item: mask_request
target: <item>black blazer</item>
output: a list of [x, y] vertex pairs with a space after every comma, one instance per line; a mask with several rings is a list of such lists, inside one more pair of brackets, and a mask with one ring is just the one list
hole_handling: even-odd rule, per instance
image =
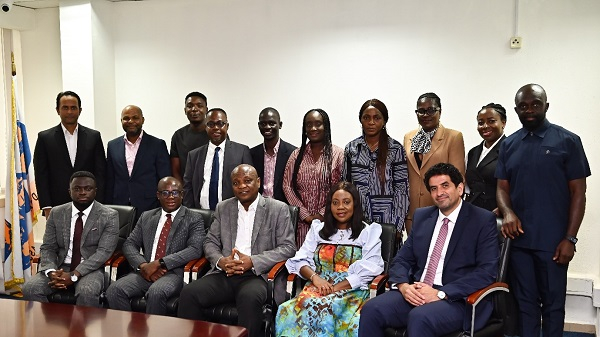
[[[296, 148], [295, 146], [280, 139], [279, 149], [277, 154], [274, 177], [273, 198], [281, 201], [285, 203], [288, 203], [283, 191], [283, 178], [286, 165], [291, 154]], [[261, 184], [259, 192], [262, 194], [264, 189], [263, 182], [264, 184], [264, 152], [263, 143], [262, 143], [250, 149], [250, 151], [254, 165], [254, 166], [261, 180]]]
[[477, 167], [477, 162], [483, 150], [483, 142], [469, 151], [467, 156], [468, 160], [465, 177], [470, 190], [470, 195], [467, 201], [475, 205], [491, 211], [497, 207], [496, 194], [497, 179], [495, 178], [495, 174], [499, 149], [506, 136], [504, 134], [500, 140], [488, 153]]
[[170, 160], [165, 141], [150, 135], [144, 132], [133, 166], [131, 178], [128, 171], [125, 156], [125, 142], [122, 135], [108, 142], [107, 152], [106, 200], [108, 204], [125, 205], [130, 204], [136, 208], [138, 214], [160, 206], [156, 194], [158, 181], [164, 177], [171, 175]]
[[[184, 175], [184, 198], [183, 203], [186, 207], [193, 208], [200, 208], [200, 194], [204, 181], [204, 169], [209, 143], [189, 152]], [[231, 179], [231, 173], [235, 167], [241, 164], [247, 164], [252, 165], [252, 160], [248, 146], [225, 139], [225, 156], [223, 161], [222, 188], [222, 200], [233, 197], [233, 189]]]
[[78, 129], [77, 151], [74, 165], [72, 165], [70, 159], [64, 135], [61, 124], [47, 130], [39, 132], [35, 147], [33, 161], [35, 172], [35, 178], [40, 207], [53, 207], [72, 201], [68, 192], [69, 186], [69, 180], [72, 174], [77, 171], [90, 171], [96, 178], [97, 191], [96, 200], [103, 202], [104, 198], [105, 175], [106, 165], [105, 153], [101, 136], [99, 132], [79, 124]]

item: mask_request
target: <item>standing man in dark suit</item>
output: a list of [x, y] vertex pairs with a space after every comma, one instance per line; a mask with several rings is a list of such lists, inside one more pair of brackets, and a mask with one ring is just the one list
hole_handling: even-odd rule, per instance
[[259, 192], [265, 197], [271, 197], [286, 203], [288, 203], [283, 191], [283, 176], [288, 159], [296, 147], [280, 139], [279, 132], [282, 126], [279, 112], [273, 108], [269, 107], [262, 110], [259, 115], [258, 127], [265, 141], [250, 150], [254, 166], [258, 173], [261, 183]]
[[116, 211], [109, 208], [94, 200], [96, 196], [96, 186], [94, 174], [84, 171], [77, 171], [71, 177], [68, 191], [73, 201], [53, 208], [47, 220], [43, 243], [40, 248], [40, 259], [39, 272], [23, 285], [23, 290], [24, 299], [42, 302], [48, 302], [47, 296], [58, 290], [74, 287], [77, 305], [100, 307], [100, 295], [104, 288], [104, 263], [112, 254], [117, 244], [118, 238], [118, 215]]
[[[495, 216], [491, 212], [462, 201], [461, 197], [464, 189], [463, 178], [459, 170], [449, 163], [438, 163], [425, 172], [424, 183], [436, 205], [417, 209], [414, 214], [414, 225], [407, 240], [395, 258], [389, 272], [392, 290], [368, 301], [362, 309], [359, 327], [359, 337], [373, 337], [384, 336], [385, 327], [401, 328], [406, 327], [409, 336], [433, 337], [470, 327], [470, 315], [465, 302], [466, 298], [472, 293], [491, 284], [495, 279], [497, 271], [499, 251]], [[490, 302], [478, 305], [475, 329], [479, 329], [487, 322], [492, 311], [492, 306]]]
[[227, 137], [228, 127], [227, 114], [222, 108], [213, 108], [208, 111], [206, 117], [206, 127], [210, 143], [189, 152], [184, 177], [184, 199], [183, 204], [188, 207], [214, 210], [219, 201], [233, 197], [233, 192], [230, 173], [238, 164], [252, 164], [252, 161], [249, 148], [245, 145], [230, 141]]
[[160, 179], [170, 175], [171, 171], [168, 152], [165, 141], [149, 135], [142, 130], [144, 119], [142, 111], [138, 106], [128, 105], [122, 110], [121, 121], [125, 134], [110, 141], [107, 148], [107, 175], [106, 202], [111, 204], [136, 206], [137, 214], [158, 207], [159, 203], [156, 197], [156, 185]]
[[190, 123], [182, 127], [175, 132], [172, 137], [170, 150], [171, 164], [173, 177], [177, 178], [179, 181], [183, 181], [183, 176], [185, 171], [188, 153], [192, 150], [209, 143], [209, 139], [204, 121], [207, 110], [207, 100], [206, 96], [199, 92], [191, 92], [185, 98], [185, 104], [184, 111]]
[[574, 256], [577, 234], [585, 212], [586, 198], [586, 178], [592, 174], [579, 136], [547, 120], [546, 113], [549, 107], [545, 90], [538, 84], [528, 84], [519, 89], [515, 97], [515, 110], [523, 127], [511, 135], [501, 144], [496, 173], [498, 179], [497, 192], [498, 207], [503, 216], [502, 234], [513, 239], [510, 257], [509, 271], [510, 279], [519, 308], [520, 337], [540, 337], [540, 321], [544, 337], [554, 337], [563, 336], [568, 265]]
[[238, 165], [231, 174], [235, 197], [220, 202], [216, 209], [213, 222], [204, 244], [205, 255], [213, 267], [206, 276], [185, 286], [181, 292], [178, 317], [201, 320], [203, 309], [223, 303], [235, 302], [238, 310], [238, 324], [247, 328], [251, 337], [260, 336], [263, 316], [262, 307], [267, 298], [267, 274], [276, 263], [292, 257], [296, 251], [293, 226], [291, 222], [288, 205], [271, 198], [264, 198], [258, 193], [260, 182], [256, 171], [251, 165]]
[[98, 189], [96, 200], [104, 202], [104, 195], [106, 162], [104, 148], [100, 133], [77, 123], [82, 110], [80, 97], [73, 91], [65, 91], [58, 94], [56, 100], [56, 110], [62, 121], [59, 125], [39, 133], [35, 147], [33, 160], [35, 172], [35, 176], [40, 206], [44, 211], [44, 217], [48, 217], [51, 208], [71, 201], [68, 189], [64, 187], [69, 185], [69, 179], [75, 171], [89, 171], [95, 175]]
[[173, 177], [165, 177], [159, 181], [156, 195], [162, 207], [142, 214], [136, 226], [123, 245], [123, 252], [129, 263], [136, 271], [125, 276], [110, 285], [107, 291], [107, 296], [110, 308], [131, 311], [130, 298], [146, 295], [146, 313], [163, 315], [167, 314], [167, 300], [174, 295], [179, 293], [183, 285], [183, 268], [187, 262], [202, 256], [205, 233], [202, 218], [199, 214], [192, 212], [182, 205], [183, 189], [181, 182]]

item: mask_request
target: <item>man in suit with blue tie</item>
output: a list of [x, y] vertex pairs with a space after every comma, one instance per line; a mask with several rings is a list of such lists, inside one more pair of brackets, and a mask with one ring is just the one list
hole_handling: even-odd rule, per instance
[[39, 272], [24, 284], [22, 291], [25, 299], [43, 302], [48, 302], [47, 296], [59, 290], [75, 288], [76, 305], [100, 307], [100, 295], [104, 288], [104, 263], [112, 254], [117, 245], [118, 237], [118, 213], [94, 200], [96, 195], [96, 184], [94, 175], [86, 171], [77, 171], [71, 177], [68, 191], [72, 198], [72, 202], [57, 206], [52, 209], [48, 218], [42, 244], [40, 248], [40, 259]]
[[233, 185], [234, 198], [227, 199], [219, 203], [214, 214], [214, 220], [207, 235], [204, 247], [206, 258], [210, 261], [212, 268], [204, 277], [185, 286], [181, 292], [178, 317], [203, 320], [203, 309], [224, 303], [236, 302], [238, 314], [238, 324], [247, 328], [251, 337], [260, 337], [263, 316], [262, 308], [267, 298], [267, 274], [277, 262], [284, 261], [294, 255], [296, 250], [293, 226], [290, 217], [289, 206], [275, 199], [262, 197], [258, 192], [260, 183], [256, 170], [250, 165], [243, 164], [236, 167], [230, 175]]
[[233, 192], [230, 174], [235, 167], [241, 164], [253, 164], [248, 146], [231, 141], [227, 137], [229, 123], [227, 119], [227, 114], [222, 108], [213, 108], [206, 113], [206, 130], [210, 139], [209, 143], [189, 152], [184, 175], [184, 197], [183, 204], [187, 207], [215, 210], [216, 204], [222, 200], [233, 197]]
[[65, 91], [58, 94], [56, 100], [56, 110], [61, 120], [59, 125], [39, 133], [35, 147], [33, 160], [35, 172], [35, 176], [40, 206], [44, 211], [44, 217], [48, 217], [52, 207], [72, 201], [66, 186], [69, 186], [69, 179], [74, 172], [81, 171], [87, 171], [94, 174], [97, 188], [96, 199], [104, 203], [105, 174], [106, 164], [104, 146], [99, 132], [78, 124], [78, 119], [82, 111], [80, 98], [77, 93], [70, 91]]
[[[384, 336], [384, 330], [388, 327], [399, 328], [406, 327], [408, 336], [433, 337], [470, 327], [470, 315], [467, 310], [465, 300], [472, 293], [491, 284], [496, 279], [499, 251], [495, 216], [491, 212], [462, 201], [461, 197], [464, 189], [462, 174], [453, 165], [446, 163], [439, 163], [430, 168], [425, 174], [424, 181], [436, 205], [415, 210], [412, 231], [393, 262], [389, 272], [392, 290], [367, 302], [362, 309], [359, 327], [359, 336], [366, 337]], [[492, 311], [492, 303], [488, 302], [479, 305], [474, 329], [479, 329], [487, 322]]]
[[296, 147], [282, 140], [279, 135], [279, 131], [282, 127], [279, 111], [273, 108], [269, 107], [262, 110], [259, 115], [258, 128], [264, 139], [264, 142], [250, 149], [252, 160], [261, 181], [261, 186], [259, 192], [266, 197], [271, 197], [286, 203], [288, 203], [283, 191], [283, 178], [286, 165], [291, 154], [296, 148]]
[[144, 122], [142, 110], [134, 105], [128, 105], [122, 110], [121, 121], [125, 134], [112, 140], [108, 143], [107, 152], [106, 204], [130, 205], [135, 207], [138, 215], [145, 211], [159, 207], [159, 203], [156, 197], [156, 188], [158, 181], [164, 177], [169, 176], [171, 172], [170, 161], [165, 141], [145, 133], [142, 129]]
[[129, 263], [136, 271], [125, 276], [110, 285], [107, 291], [107, 296], [110, 308], [131, 311], [130, 299], [133, 297], [146, 296], [146, 313], [163, 315], [167, 314], [167, 300], [174, 295], [179, 293], [183, 285], [183, 268], [187, 262], [202, 256], [205, 233], [202, 217], [197, 213], [192, 212], [182, 204], [183, 190], [181, 182], [173, 177], [165, 177], [159, 181], [156, 195], [162, 207], [142, 213], [134, 229], [123, 245], [123, 252]]

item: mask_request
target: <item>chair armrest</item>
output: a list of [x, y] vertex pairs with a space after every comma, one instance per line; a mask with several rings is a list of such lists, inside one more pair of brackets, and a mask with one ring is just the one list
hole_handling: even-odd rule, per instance
[[208, 269], [209, 266], [210, 268], [210, 264], [208, 260], [204, 257], [198, 259], [196, 263], [192, 266], [191, 273], [191, 281], [193, 281], [197, 280], [199, 275], [202, 270]]
[[472, 336], [474, 336], [474, 330], [475, 332], [474, 324], [475, 326], [476, 308], [477, 304], [482, 300], [488, 295], [497, 291], [502, 291], [509, 292], [508, 285], [503, 282], [495, 282], [487, 287], [479, 290], [471, 294], [467, 299], [468, 304], [472, 305], [471, 330]]
[[184, 267], [183, 280], [184, 284], [187, 284], [192, 281], [191, 275], [193, 267], [198, 261], [200, 259], [192, 259], [194, 260], [190, 260]]
[[268, 275], [268, 280], [274, 280], [279, 274], [283, 269], [285, 266], [286, 261], [283, 261], [276, 263], [269, 272]]
[[110, 267], [110, 276], [111, 282], [115, 282], [117, 277], [117, 272], [118, 268], [126, 259], [124, 255], [121, 255], [117, 257], [113, 259], [112, 259]]
[[31, 257], [32, 275], [37, 273], [40, 261], [40, 256], [38, 255], [32, 255]]
[[389, 274], [383, 274], [376, 276], [369, 286], [370, 296], [370, 298], [373, 298], [379, 294], [383, 293], [385, 290], [386, 285], [389, 278]]

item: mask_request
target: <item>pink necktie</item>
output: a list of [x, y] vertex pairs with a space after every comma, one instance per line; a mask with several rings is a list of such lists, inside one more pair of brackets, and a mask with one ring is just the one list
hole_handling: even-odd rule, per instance
[[447, 235], [448, 231], [448, 218], [444, 218], [433, 250], [430, 258], [429, 263], [425, 277], [423, 282], [431, 286], [433, 285], [434, 280], [436, 272]]

